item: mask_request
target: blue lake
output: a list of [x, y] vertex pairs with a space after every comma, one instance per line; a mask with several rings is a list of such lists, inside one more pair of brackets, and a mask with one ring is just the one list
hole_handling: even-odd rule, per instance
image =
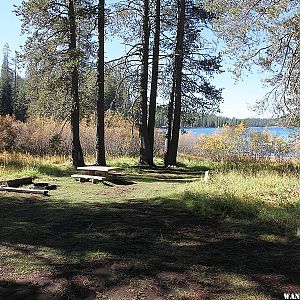
[[[293, 129], [289, 128], [273, 127], [249, 127], [249, 130], [258, 132], [262, 132], [267, 129], [269, 132], [279, 137], [286, 138], [284, 139], [289, 139], [291, 135], [300, 135], [300, 130]], [[193, 128], [181, 128], [188, 132], [190, 132], [196, 136], [203, 135], [212, 134], [217, 131], [221, 129], [219, 128], [208, 128], [197, 127]]]

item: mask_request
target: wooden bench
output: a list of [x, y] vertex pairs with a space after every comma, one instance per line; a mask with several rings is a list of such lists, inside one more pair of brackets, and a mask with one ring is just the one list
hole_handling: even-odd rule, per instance
[[81, 174], [74, 174], [70, 176], [76, 179], [79, 179], [80, 182], [83, 182], [91, 180], [92, 183], [96, 183], [100, 181], [104, 181], [102, 180], [106, 178], [105, 177], [93, 175]]

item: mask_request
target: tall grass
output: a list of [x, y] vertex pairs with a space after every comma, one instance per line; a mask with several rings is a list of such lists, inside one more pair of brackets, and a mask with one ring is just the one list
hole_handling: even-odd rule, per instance
[[300, 189], [299, 180], [300, 178], [298, 174], [278, 174], [277, 172], [264, 170], [252, 175], [246, 174], [240, 171], [235, 170], [228, 172], [223, 172], [215, 173], [211, 181], [206, 182], [202, 179], [187, 183], [178, 187], [174, 194], [173, 201], [170, 201], [171, 197], [162, 200], [162, 204], [169, 206], [175, 206], [189, 209], [193, 212], [207, 218], [211, 218], [217, 221], [241, 224], [252, 227], [254, 231], [256, 227], [261, 229], [262, 226], [269, 227], [271, 231], [285, 235], [300, 236]]
[[[68, 122], [62, 123], [51, 118], [40, 118], [30, 119], [26, 122], [20, 122], [9, 116], [0, 117], [0, 151], [20, 152], [38, 156], [57, 155], [65, 156], [69, 155], [71, 147], [71, 128]], [[105, 143], [107, 154], [110, 156], [137, 155], [139, 152], [139, 133], [137, 128], [132, 121], [125, 118], [119, 115], [106, 113], [105, 122]], [[88, 119], [81, 120], [80, 126], [81, 144], [85, 155], [94, 155], [96, 142], [96, 129], [95, 116]], [[157, 130], [155, 142], [155, 154], [162, 153], [164, 142], [162, 133]]]
[[51, 155], [40, 157], [42, 156], [34, 156], [30, 154], [19, 153], [15, 152], [9, 152], [5, 151], [0, 154], [0, 178], [6, 178], [6, 179], [24, 176], [29, 176], [36, 177], [48, 175], [57, 175], [61, 176], [65, 174], [71, 167], [71, 163], [70, 158], [66, 156]]

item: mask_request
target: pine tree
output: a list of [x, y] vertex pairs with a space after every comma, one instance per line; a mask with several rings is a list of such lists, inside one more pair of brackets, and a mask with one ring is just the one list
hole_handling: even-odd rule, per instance
[[[152, 38], [151, 31], [151, 25], [153, 21], [152, 14], [154, 1], [145, 0], [145, 1], [134, 0], [132, 1], [121, 1], [117, 4], [113, 6], [115, 17], [111, 19], [111, 30], [120, 37], [129, 48], [125, 55], [111, 63], [111, 67], [124, 68], [125, 80], [128, 83], [130, 95], [132, 99], [133, 113], [134, 117], [137, 116], [137, 122], [139, 127], [140, 137], [140, 164], [147, 165], [153, 165], [153, 126], [155, 118], [156, 88], [154, 84], [153, 85], [150, 107], [148, 105], [148, 100], [150, 80], [150, 69], [151, 60], [150, 55]], [[153, 78], [157, 80], [156, 74]]]
[[142, 58], [141, 63], [140, 88], [141, 99], [140, 104], [140, 123], [139, 125], [141, 141], [140, 150], [140, 164], [148, 165], [151, 164], [151, 154], [148, 131], [148, 86], [149, 78], [148, 80], [149, 58], [149, 49], [150, 35], [149, 12], [149, 0], [143, 0], [143, 26], [142, 47], [141, 54]]
[[71, 81], [70, 86], [70, 95], [72, 100], [71, 117], [72, 145], [72, 159], [74, 167], [84, 166], [84, 161], [83, 152], [81, 147], [79, 131], [80, 116], [79, 105], [79, 75], [77, 59], [77, 29], [76, 16], [75, 1], [69, 0], [68, 9], [68, 17], [69, 27], [68, 25], [69, 33], [69, 46], [68, 50], [69, 54], [69, 62], [71, 63], [70, 72]]
[[153, 43], [152, 71], [151, 84], [151, 88], [149, 104], [148, 130], [149, 144], [150, 150], [149, 148], [150, 155], [148, 164], [154, 165], [153, 157], [154, 155], [154, 136], [155, 126], [156, 104], [157, 100], [156, 100], [158, 93], [159, 68], [160, 39], [161, 25], [161, 0], [155, 0], [155, 19], [154, 23], [155, 23]]
[[0, 114], [3, 115], [12, 115], [13, 113], [13, 73], [10, 66], [9, 55], [10, 50], [8, 44], [5, 44], [3, 51], [3, 61], [1, 69], [0, 88]]
[[210, 110], [212, 111], [217, 110], [222, 99], [221, 94], [221, 90], [216, 88], [209, 83], [209, 77], [216, 72], [220, 72], [220, 56], [214, 56], [206, 50], [208, 47], [209, 42], [203, 38], [202, 32], [213, 19], [214, 15], [206, 11], [203, 7], [203, 3], [191, 0], [177, 0], [177, 17], [176, 44], [169, 68], [166, 69], [166, 79], [173, 67], [172, 78], [170, 78], [170, 97], [168, 113], [167, 149], [165, 155], [165, 165], [176, 165], [176, 161], [179, 138], [182, 111], [200, 111], [203, 113]]
[[[16, 13], [21, 16], [23, 22], [22, 29], [28, 36], [23, 57], [30, 75], [29, 81], [31, 89], [29, 92], [35, 97], [43, 102], [45, 107], [53, 107], [65, 114], [67, 110], [71, 120], [72, 136], [72, 154], [73, 164], [75, 167], [84, 165], [83, 155], [79, 137], [80, 99], [79, 91], [80, 71], [80, 67], [88, 60], [89, 51], [83, 51], [84, 46], [89, 47], [90, 32], [84, 26], [80, 26], [80, 31], [78, 25], [82, 21], [86, 6], [90, 4], [88, 0], [70, 0], [66, 1], [60, 0], [30, 0], [22, 3]], [[58, 99], [58, 103], [54, 102]]]
[[299, 27], [300, 13], [300, 4], [299, 0], [286, 0], [276, 1], [262, 0], [258, 1], [246, 0], [242, 1], [238, 0], [219, 0], [207, 1], [208, 5], [218, 16], [215, 26], [215, 31], [226, 44], [225, 52], [233, 63], [233, 71], [238, 79], [246, 71], [257, 65], [263, 73], [265, 86], [269, 87], [269, 91], [263, 98], [258, 101], [257, 106], [258, 111], [264, 112], [268, 109], [282, 118], [287, 123], [284, 125], [300, 126], [300, 86], [299, 82], [300, 72], [300, 65], [299, 61], [300, 51], [300, 31]]
[[96, 147], [96, 164], [104, 166], [106, 165], [105, 152], [104, 123], [104, 99], [105, 95], [104, 82], [105, 78], [104, 61], [104, 44], [105, 40], [104, 36], [105, 32], [105, 0], [99, 0], [98, 5], [98, 49], [97, 72], [97, 84], [98, 88], [97, 99], [97, 137], [96, 142], [97, 140]]

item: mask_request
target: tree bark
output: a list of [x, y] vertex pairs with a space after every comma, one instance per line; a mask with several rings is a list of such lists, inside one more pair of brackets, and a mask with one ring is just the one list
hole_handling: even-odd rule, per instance
[[72, 162], [74, 167], [84, 166], [84, 159], [82, 150], [80, 142], [79, 129], [79, 92], [78, 83], [79, 79], [77, 59], [76, 50], [77, 50], [76, 35], [76, 20], [75, 13], [74, 0], [69, 0], [68, 12], [69, 22], [69, 45], [70, 61], [72, 65], [70, 74], [71, 78], [71, 92], [70, 90], [72, 100], [71, 117], [72, 144]]
[[148, 126], [150, 159], [149, 163], [154, 165], [153, 159], [154, 153], [154, 137], [155, 123], [156, 105], [157, 91], [158, 81], [159, 59], [159, 54], [160, 32], [160, 0], [156, 0], [155, 26], [154, 40], [153, 53], [152, 74], [151, 89], [149, 107], [149, 113]]
[[171, 138], [168, 146], [167, 155], [167, 165], [176, 165], [177, 152], [178, 148], [179, 137], [181, 116], [181, 110], [182, 94], [181, 90], [182, 86], [182, 76], [183, 62], [184, 40], [184, 35], [185, 13], [185, 0], [178, 0], [178, 11], [177, 32], [175, 53], [174, 74], [175, 78], [173, 79], [174, 85], [174, 114], [172, 130]]
[[149, 47], [150, 30], [149, 21], [149, 0], [144, 0], [143, 30], [143, 41], [142, 58], [141, 77], [140, 81], [141, 91], [140, 116], [140, 126], [139, 126], [141, 142], [140, 149], [140, 164], [145, 165], [151, 165], [150, 144], [149, 145], [148, 127], [147, 121], [148, 113], [147, 104], [148, 74]]
[[100, 165], [104, 166], [106, 165], [105, 152], [105, 145], [104, 122], [104, 47], [105, 43], [104, 39], [105, 19], [105, 0], [99, 0], [98, 5], [98, 52], [97, 75], [97, 84], [98, 88], [97, 101], [97, 127], [96, 150], [96, 165]]
[[175, 66], [173, 72], [172, 87], [170, 95], [170, 100], [168, 105], [167, 120], [167, 131], [165, 139], [165, 146], [164, 163], [165, 167], [169, 166], [169, 158], [170, 146], [172, 134], [173, 118], [174, 110], [174, 106], [175, 86], [175, 77], [176, 79], [175, 72]]

